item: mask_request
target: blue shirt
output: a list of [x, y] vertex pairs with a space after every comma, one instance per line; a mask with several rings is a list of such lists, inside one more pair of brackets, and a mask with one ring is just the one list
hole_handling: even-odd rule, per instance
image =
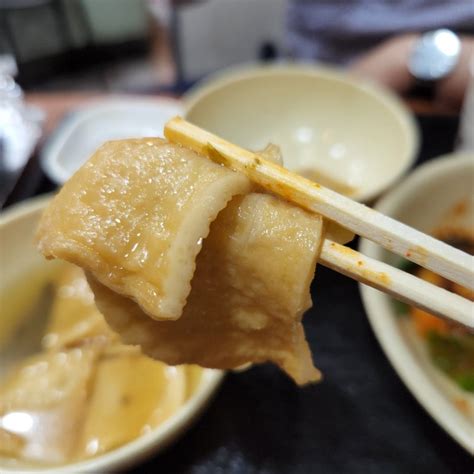
[[345, 64], [373, 46], [392, 35], [404, 32], [421, 32], [444, 27], [452, 29], [458, 32], [474, 33], [474, 0], [289, 0], [287, 15], [287, 45], [290, 56], [296, 59], [326, 62], [337, 64]]

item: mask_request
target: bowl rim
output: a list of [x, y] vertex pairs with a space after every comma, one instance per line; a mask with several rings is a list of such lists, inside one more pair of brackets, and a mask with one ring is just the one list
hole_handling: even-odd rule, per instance
[[[439, 425], [469, 453], [474, 455], [474, 446], [472, 440], [472, 434], [459, 429], [459, 424], [448, 414], [453, 408], [438, 389], [434, 387], [431, 378], [416, 361], [416, 357], [409, 350], [406, 354], [406, 345], [400, 333], [399, 324], [388, 296], [363, 284], [359, 284], [359, 289], [366, 314], [373, 331], [384, 353], [402, 381], [418, 402]], [[440, 179], [447, 172], [474, 166], [474, 152], [456, 152], [439, 157], [420, 166], [402, 183], [397, 187], [393, 189], [378, 202], [374, 209], [390, 216], [399, 209], [400, 205], [410, 199], [416, 189], [424, 183], [432, 179]], [[380, 258], [383, 252], [381, 248], [367, 239], [360, 239], [359, 250], [363, 253], [374, 258]]]
[[[225, 375], [225, 371], [214, 369], [203, 369], [203, 377], [197, 390], [172, 416], [151, 431], [111, 451], [83, 461], [61, 465], [29, 466], [0, 466], [0, 472], [7, 473], [37, 474], [46, 472], [53, 474], [59, 474], [87, 472], [106, 472], [124, 468], [140, 461], [150, 455], [155, 454], [167, 447], [189, 428], [202, 412], [215, 394]], [[0, 234], [7, 225], [13, 224], [17, 219], [22, 219], [41, 210], [52, 198], [52, 194], [46, 194], [22, 201], [1, 212], [0, 217]]]
[[136, 96], [124, 97], [119, 96], [103, 99], [96, 99], [78, 106], [65, 115], [60, 121], [57, 127], [46, 140], [40, 152], [40, 164], [45, 174], [54, 182], [60, 185], [64, 184], [71, 176], [70, 172], [62, 166], [60, 156], [71, 137], [77, 128], [81, 126], [85, 123], [96, 118], [105, 112], [113, 111], [121, 113], [127, 112], [131, 106], [135, 110], [139, 109], [156, 112], [158, 114], [163, 113], [164, 108], [176, 109], [176, 114], [183, 113], [182, 103], [180, 99], [166, 96], [161, 96], [153, 97], [152, 100]]
[[418, 125], [413, 115], [397, 95], [374, 81], [348, 73], [342, 69], [322, 64], [312, 64], [305, 62], [283, 62], [274, 64], [245, 63], [212, 73], [201, 79], [186, 92], [182, 97], [185, 118], [204, 98], [235, 83], [254, 78], [267, 77], [278, 75], [290, 77], [295, 76], [302, 76], [327, 79], [349, 86], [370, 96], [381, 103], [398, 123], [407, 139], [407, 145], [404, 154], [398, 161], [402, 165], [391, 177], [386, 183], [378, 184], [356, 195], [355, 198], [359, 201], [367, 202], [373, 199], [394, 185], [413, 165], [420, 149], [420, 133]]

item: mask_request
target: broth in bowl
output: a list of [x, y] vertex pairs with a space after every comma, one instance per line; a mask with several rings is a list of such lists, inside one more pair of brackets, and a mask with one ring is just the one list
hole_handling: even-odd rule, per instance
[[[122, 349], [116, 351], [110, 334], [97, 338], [104, 326], [92, 315], [84, 316], [86, 323], [79, 321], [77, 301], [69, 306], [70, 321], [63, 325], [66, 319], [58, 318], [53, 326], [51, 318], [55, 300], [54, 296], [66, 267], [59, 262], [45, 260], [38, 251], [33, 238], [39, 219], [45, 208], [51, 200], [51, 196], [43, 196], [21, 202], [0, 214], [0, 383], [5, 391], [8, 377], [13, 381], [15, 371], [42, 353], [59, 351], [52, 346], [65, 346], [65, 351], [79, 352], [72, 342], [74, 331], [85, 331], [87, 342], [84, 346], [108, 342], [111, 346], [101, 347], [104, 362], [110, 363], [107, 374], [114, 372], [110, 367], [118, 361]], [[153, 424], [139, 411], [141, 423], [134, 424], [136, 436], [110, 438], [100, 446], [92, 442], [86, 453], [77, 456], [78, 448], [70, 448], [67, 461], [40, 461], [38, 455], [34, 460], [21, 451], [21, 445], [25, 445], [19, 434], [6, 429], [3, 419], [0, 443], [0, 469], [1, 473], [14, 472], [46, 472], [50, 474], [63, 474], [71, 472], [105, 472], [121, 470], [163, 450], [182, 435], [204, 410], [225, 376], [223, 371], [183, 366], [185, 374], [173, 376], [175, 381], [186, 379], [184, 401], [163, 421]], [[111, 398], [111, 404], [100, 414], [99, 421], [111, 436], [120, 420], [112, 408], [119, 397]], [[7, 426], [15, 421], [16, 432], [22, 421], [24, 430], [30, 430], [31, 419], [21, 415], [7, 419]], [[128, 370], [129, 376], [114, 389], [122, 393], [126, 380], [133, 384], [142, 384], [143, 375], [131, 376]], [[42, 383], [34, 388], [34, 400], [38, 403], [39, 387], [45, 387], [48, 378], [31, 378], [31, 385]], [[122, 351], [131, 360], [143, 360], [136, 349], [128, 347]], [[160, 381], [150, 381], [156, 393], [169, 394], [175, 390], [160, 389]], [[76, 383], [77, 375], [71, 370], [63, 380], [66, 389], [68, 383]], [[84, 415], [74, 426], [75, 431], [85, 433]], [[143, 362], [140, 374], [144, 373], [151, 364]], [[100, 384], [108, 385], [112, 377], [107, 377]], [[169, 375], [163, 367], [154, 372]], [[94, 360], [94, 367], [99, 365], [100, 356]], [[97, 380], [93, 369], [90, 381]], [[87, 390], [91, 393], [93, 385], [86, 384]], [[150, 413], [153, 399], [146, 409]], [[6, 414], [2, 407], [0, 416]], [[7, 447], [11, 455], [5, 454]], [[125, 403], [127, 410], [132, 408]], [[98, 348], [91, 347], [92, 352]]]
[[[35, 325], [35, 333], [30, 336], [29, 350], [33, 353], [12, 364], [3, 376], [0, 385], [0, 453], [3, 457], [41, 464], [63, 464], [80, 461], [115, 449], [152, 430], [174, 415], [193, 393], [199, 384], [203, 369], [196, 366], [170, 366], [143, 356], [138, 347], [124, 345], [108, 326], [95, 306], [93, 296], [82, 270], [70, 264], [62, 264], [49, 271], [40, 268], [32, 272], [12, 289], [5, 290], [2, 298], [4, 310], [2, 317], [3, 325], [7, 326], [8, 321], [19, 321], [17, 312], [20, 308], [26, 316], [17, 327], [10, 323], [10, 336], [3, 341], [3, 353], [19, 355], [11, 346], [21, 346], [21, 338]], [[30, 308], [22, 303], [27, 294]], [[32, 343], [35, 336], [38, 343]]]

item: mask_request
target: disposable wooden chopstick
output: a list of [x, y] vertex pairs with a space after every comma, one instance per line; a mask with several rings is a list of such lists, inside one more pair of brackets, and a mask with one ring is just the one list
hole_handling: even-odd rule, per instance
[[268, 190], [310, 211], [318, 213], [336, 222], [355, 233], [379, 244], [385, 248], [441, 275], [470, 289], [474, 289], [474, 257], [348, 198], [287, 170], [200, 128], [177, 116], [166, 124], [164, 132], [167, 139], [173, 142], [182, 144], [231, 168], [245, 173], [251, 180]]
[[[425, 235], [307, 180], [223, 140], [177, 117], [168, 122], [165, 128], [165, 135], [170, 141], [181, 144], [232, 168], [242, 171], [257, 183], [286, 199], [290, 200], [311, 211], [319, 213], [364, 236], [368, 236], [388, 249], [401, 254], [407, 258], [435, 271], [441, 266], [445, 275], [463, 284], [467, 281], [468, 287], [472, 287], [473, 272], [469, 264], [465, 264], [464, 259], [472, 260], [470, 256], [462, 252], [454, 252], [456, 270], [452, 271], [452, 248]], [[348, 276], [394, 296], [403, 301], [460, 323], [470, 328], [474, 328], [474, 304], [461, 297], [379, 261], [372, 259], [344, 246], [326, 239], [319, 258], [322, 264]], [[368, 211], [370, 216], [379, 216], [388, 225], [396, 227], [396, 231], [392, 230], [388, 237], [378, 235], [381, 231], [378, 226], [363, 226], [356, 219], [364, 219]], [[425, 243], [423, 250], [405, 236], [400, 243], [397, 233], [409, 229], [409, 237], [416, 237], [415, 242]], [[448, 248], [449, 257], [442, 258], [434, 252]], [[346, 200], [353, 206], [348, 210], [341, 210]], [[330, 199], [335, 196], [337, 203], [332, 207]]]
[[334, 270], [393, 296], [398, 299], [407, 303], [418, 307], [433, 314], [453, 320], [474, 330], [474, 306], [472, 302], [458, 295], [436, 286], [413, 275], [362, 254], [347, 247], [326, 239], [323, 244], [319, 259], [320, 263]]

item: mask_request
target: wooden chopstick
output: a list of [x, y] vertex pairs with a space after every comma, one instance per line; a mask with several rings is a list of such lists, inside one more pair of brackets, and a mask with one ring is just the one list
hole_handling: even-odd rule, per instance
[[[260, 157], [253, 153], [238, 147], [177, 117], [167, 123], [164, 130], [165, 136], [169, 141], [188, 147], [217, 162], [244, 173], [253, 181], [270, 191], [309, 210], [320, 214], [400, 255], [469, 288], [474, 286], [473, 260], [471, 256], [435, 239], [291, 172]], [[431, 313], [447, 318], [474, 329], [474, 304], [466, 299], [387, 264], [368, 257], [352, 249], [326, 239], [323, 244], [319, 260], [322, 264], [356, 280], [385, 292], [407, 303], [421, 308]]]
[[245, 173], [250, 179], [264, 188], [312, 212], [318, 213], [336, 222], [355, 233], [368, 239], [395, 253], [469, 289], [474, 290], [474, 257], [361, 204], [266, 160], [249, 151], [239, 147], [196, 126], [176, 116], [165, 125], [164, 134], [169, 141], [184, 145], [206, 156], [235, 170]]
[[416, 276], [364, 255], [347, 247], [326, 239], [323, 244], [319, 258], [319, 262], [325, 266], [390, 295], [401, 301], [418, 307], [428, 312], [457, 322], [469, 328], [474, 329], [474, 303], [456, 294], [434, 285]]

